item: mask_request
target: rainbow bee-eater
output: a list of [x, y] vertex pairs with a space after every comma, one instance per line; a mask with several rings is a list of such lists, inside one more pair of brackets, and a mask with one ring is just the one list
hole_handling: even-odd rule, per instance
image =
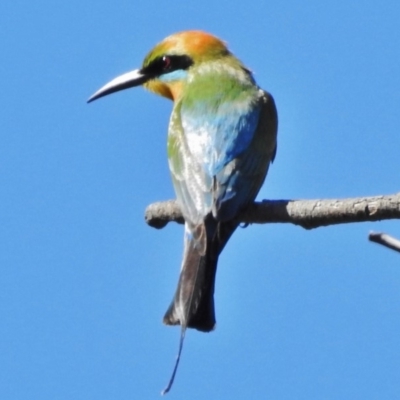
[[215, 280], [218, 258], [227, 241], [238, 226], [238, 214], [254, 200], [266, 176], [269, 165], [274, 159], [277, 146], [277, 113], [274, 101], [271, 95], [257, 86], [250, 70], [228, 50], [225, 43], [213, 35], [199, 31], [186, 31], [169, 36], [153, 48], [145, 58], [141, 68], [127, 73], [111, 81], [94, 94], [88, 101], [131, 87], [142, 85], [149, 90], [174, 101], [169, 125], [167, 150], [170, 170], [177, 199], [185, 219], [184, 250], [178, 286], [173, 300], [164, 317], [164, 323], [171, 325], [181, 325], [181, 338], [179, 352], [173, 375], [165, 392], [169, 390], [175, 374], [186, 328], [193, 328], [207, 332], [215, 327], [214, 296]]

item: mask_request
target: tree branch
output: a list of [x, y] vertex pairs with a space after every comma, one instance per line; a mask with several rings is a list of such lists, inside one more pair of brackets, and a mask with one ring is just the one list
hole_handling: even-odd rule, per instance
[[[237, 217], [239, 221], [247, 224], [256, 223], [291, 223], [309, 229], [336, 224], [384, 220], [389, 219], [400, 219], [400, 193], [392, 195], [343, 199], [305, 200], [266, 200], [252, 204]], [[168, 222], [174, 221], [178, 223], [185, 223], [179, 207], [175, 200], [168, 201], [154, 203], [148, 206], [145, 212], [145, 220], [149, 226], [159, 229], [165, 227]]]
[[379, 233], [371, 232], [369, 235], [369, 240], [376, 243], [380, 244], [398, 252], [400, 252], [400, 240], [397, 239], [387, 234], [383, 233]]

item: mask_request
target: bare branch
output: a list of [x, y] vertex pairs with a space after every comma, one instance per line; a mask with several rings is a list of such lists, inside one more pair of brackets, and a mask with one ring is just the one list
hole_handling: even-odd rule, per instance
[[387, 247], [393, 250], [400, 252], [400, 240], [397, 239], [387, 234], [383, 233], [370, 232], [369, 236], [369, 240]]
[[[388, 219], [400, 219], [400, 193], [392, 195], [343, 199], [305, 200], [265, 200], [261, 202], [255, 202], [239, 215], [238, 220], [244, 223], [291, 223], [308, 229], [337, 224], [383, 220]], [[145, 220], [151, 226], [158, 229], [162, 228], [169, 222], [174, 221], [180, 223], [185, 222], [179, 207], [175, 200], [153, 203], [147, 207], [145, 214]]]

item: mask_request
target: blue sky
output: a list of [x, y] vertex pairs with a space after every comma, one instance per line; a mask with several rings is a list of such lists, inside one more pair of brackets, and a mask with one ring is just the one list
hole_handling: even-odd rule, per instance
[[[175, 224], [157, 232], [144, 224], [144, 208], [152, 202], [174, 197], [166, 159], [166, 131], [172, 104], [139, 88], [119, 93], [87, 106], [86, 99], [114, 76], [138, 67], [151, 46], [173, 32], [195, 28], [212, 32], [228, 42], [231, 50], [254, 72], [259, 85], [274, 94], [280, 116], [278, 154], [258, 199], [331, 198], [386, 194], [399, 192], [400, 105], [400, 4], [395, 1], [306, 1], [201, 2], [167, 1], [64, 2], [18, 1], [0, 3], [1, 92], [0, 201], [0, 398], [4, 399], [156, 399], [170, 376], [178, 345], [179, 329], [163, 326], [161, 319], [175, 291], [182, 249], [182, 227]], [[169, 397], [179, 399], [259, 398], [274, 399], [393, 399], [400, 393], [400, 259], [397, 253], [366, 241], [369, 230], [384, 231], [400, 238], [399, 221], [334, 226], [310, 231], [287, 225], [253, 226], [237, 230], [220, 259], [216, 289], [217, 330], [209, 334], [188, 330], [179, 372]]]

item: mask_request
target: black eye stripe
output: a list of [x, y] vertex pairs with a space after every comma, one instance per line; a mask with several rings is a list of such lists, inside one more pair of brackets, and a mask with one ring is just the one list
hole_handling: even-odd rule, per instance
[[157, 76], [177, 70], [184, 70], [189, 68], [193, 64], [193, 60], [189, 57], [185, 55], [166, 55], [157, 58], [141, 70], [143, 74], [154, 76]]

